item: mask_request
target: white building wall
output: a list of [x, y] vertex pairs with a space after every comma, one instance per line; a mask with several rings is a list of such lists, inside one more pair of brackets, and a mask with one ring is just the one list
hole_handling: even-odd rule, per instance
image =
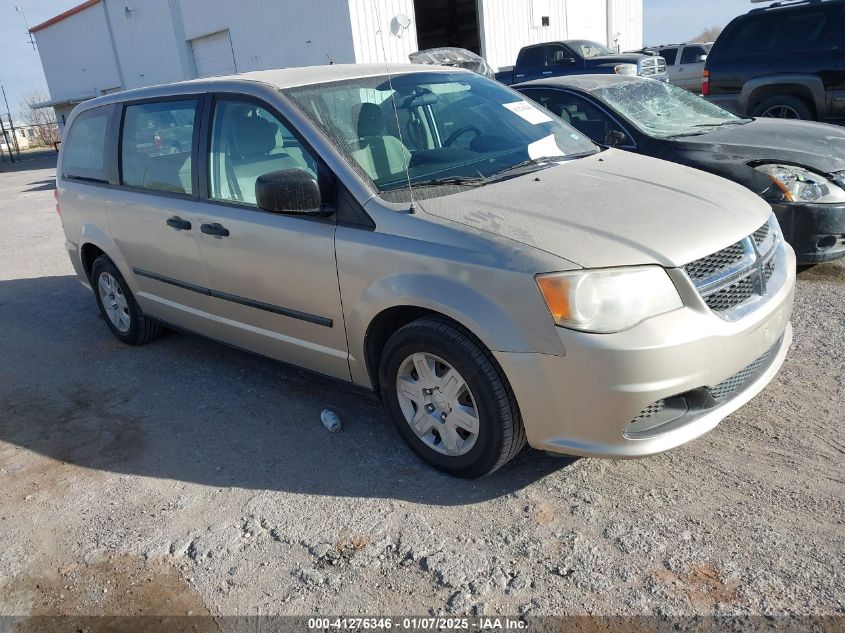
[[230, 0], [179, 0], [184, 28], [184, 37], [189, 40], [227, 29], [229, 30], [238, 73], [266, 69], [328, 64], [330, 59], [338, 63], [356, 62], [350, 23], [348, 0], [252, 0], [248, 2], [234, 2]]
[[636, 50], [643, 47], [643, 0], [610, 0], [610, 14], [607, 22], [609, 45], [613, 48], [616, 41], [620, 51]]
[[[355, 61], [359, 63], [376, 63], [380, 62], [399, 63], [409, 63], [408, 55], [418, 50], [417, 34], [413, 0], [348, 0], [352, 36], [354, 45]], [[410, 21], [408, 28], [401, 28], [399, 16], [407, 17]]]
[[51, 100], [71, 99], [99, 95], [103, 91], [121, 87], [119, 73], [109, 41], [108, 29], [103, 6], [99, 3], [34, 34], [37, 44]]

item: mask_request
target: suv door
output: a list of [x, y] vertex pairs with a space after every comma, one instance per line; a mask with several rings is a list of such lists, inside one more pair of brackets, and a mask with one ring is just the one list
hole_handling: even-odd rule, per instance
[[675, 78], [669, 77], [673, 84], [690, 91], [696, 92], [700, 93], [701, 89], [703, 72], [706, 61], [701, 61], [701, 57], [707, 55], [708, 51], [704, 46], [692, 44], [684, 46], [680, 52], [679, 61], [675, 68]]
[[[143, 311], [164, 321], [211, 336], [215, 335], [212, 300], [205, 292], [207, 282], [195, 234], [199, 226], [196, 210], [196, 160], [192, 150], [198, 129], [201, 97], [193, 95], [127, 103], [123, 105], [118, 157], [120, 187], [108, 190], [106, 207], [109, 227], [114, 241], [131, 270], [135, 283], [134, 294]], [[170, 120], [182, 120], [190, 131], [184, 138], [171, 134]]]
[[319, 179], [325, 204], [332, 205], [333, 181], [329, 171], [273, 107], [249, 96], [224, 94], [207, 97], [208, 112], [200, 151], [201, 163], [202, 200], [198, 205], [197, 236], [223, 338], [233, 345], [348, 381], [347, 347], [335, 256], [335, 217], [282, 215], [261, 210], [256, 204], [255, 184], [260, 175], [286, 169], [303, 169]]

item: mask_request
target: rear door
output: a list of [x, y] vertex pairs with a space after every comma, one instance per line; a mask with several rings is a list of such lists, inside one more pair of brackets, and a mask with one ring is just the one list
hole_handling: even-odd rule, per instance
[[706, 57], [708, 50], [704, 46], [692, 44], [684, 46], [680, 53], [678, 63], [676, 67], [674, 80], [670, 74], [670, 81], [676, 85], [685, 89], [695, 92], [700, 93], [705, 62], [701, 57]]
[[207, 98], [207, 114], [201, 147], [201, 198], [197, 212], [197, 235], [223, 339], [233, 345], [349, 381], [346, 340], [335, 256], [335, 218], [276, 214], [261, 210], [256, 204], [255, 183], [260, 175], [286, 169], [302, 169], [319, 178], [329, 212], [332, 201], [332, 174], [273, 106], [254, 97], [236, 94], [222, 94]]
[[201, 97], [194, 95], [127, 103], [123, 105], [119, 147], [119, 186], [108, 190], [107, 206], [108, 222], [113, 239], [130, 269], [135, 283], [134, 294], [143, 311], [172, 324], [212, 336], [216, 333], [213, 321], [213, 303], [206, 291], [207, 283], [195, 233], [199, 226], [196, 210], [196, 162], [192, 151], [198, 129]]

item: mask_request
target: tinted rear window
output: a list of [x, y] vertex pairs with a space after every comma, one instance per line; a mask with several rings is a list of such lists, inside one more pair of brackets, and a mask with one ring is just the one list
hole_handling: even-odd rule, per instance
[[659, 52], [659, 56], [665, 59], [667, 65], [674, 65], [676, 60], [677, 56], [678, 49], [674, 48], [670, 49], [664, 49]]
[[63, 144], [62, 172], [64, 177], [71, 177], [108, 182], [108, 171], [106, 157], [106, 143], [113, 110], [112, 106], [104, 106], [86, 111], [79, 115], [74, 121]]
[[715, 55], [722, 57], [762, 54], [775, 54], [811, 50], [825, 45], [841, 8], [837, 6], [830, 6], [788, 11], [774, 11], [762, 14], [753, 14], [735, 23], [719, 40], [719, 44], [714, 50]]

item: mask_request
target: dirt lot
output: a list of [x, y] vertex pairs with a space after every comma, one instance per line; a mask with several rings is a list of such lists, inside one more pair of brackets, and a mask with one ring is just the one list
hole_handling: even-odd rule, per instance
[[[845, 440], [845, 265], [824, 265], [801, 274], [794, 320], [796, 341], [782, 372], [763, 393], [706, 437], [663, 456], [628, 462], [559, 459], [529, 450], [493, 477], [472, 482], [451, 479], [427, 468], [406, 448], [372, 399], [311, 376], [201, 339], [173, 333], [142, 349], [117, 343], [97, 314], [92, 295], [73, 278], [52, 196], [50, 163], [28, 163], [23, 170], [0, 174], [0, 560], [0, 615], [101, 614], [426, 614], [430, 613], [541, 614], [845, 614]], [[343, 433], [329, 435], [319, 423], [320, 410], [335, 407], [344, 421]]]

